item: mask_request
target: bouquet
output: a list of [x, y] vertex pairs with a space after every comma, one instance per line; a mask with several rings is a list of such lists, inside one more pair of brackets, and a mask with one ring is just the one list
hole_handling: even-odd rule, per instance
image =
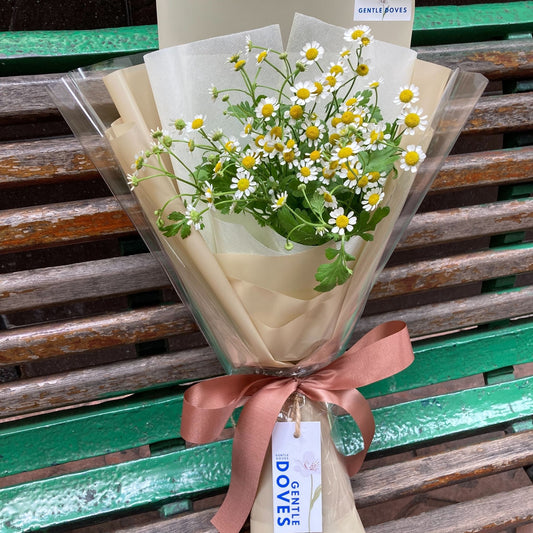
[[[251, 509], [251, 531], [362, 531], [348, 479], [360, 466], [374, 433], [369, 406], [355, 388], [398, 372], [413, 359], [405, 325], [393, 322], [376, 328], [347, 350], [354, 329], [374, 280], [387, 259], [485, 85], [483, 77], [456, 72], [417, 60], [414, 51], [375, 40], [366, 25], [344, 29], [296, 14], [286, 49], [277, 26], [190, 43], [148, 54], [142, 62], [122, 69], [121, 61], [72, 74], [53, 90], [57, 104], [164, 267], [230, 375], [194, 385], [185, 395], [181, 434], [193, 443], [215, 439], [235, 407], [245, 403], [235, 431], [231, 483], [226, 500], [213, 522], [222, 531], [238, 531]], [[328, 404], [337, 404], [354, 418], [362, 434], [362, 451], [343, 462], [330, 435]], [[110, 95], [119, 115], [107, 116], [106, 94]]]

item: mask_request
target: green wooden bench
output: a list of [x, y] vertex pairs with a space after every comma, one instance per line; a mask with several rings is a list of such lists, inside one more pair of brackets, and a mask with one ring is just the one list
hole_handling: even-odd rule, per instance
[[[115, 201], [52, 104], [44, 85], [59, 72], [106, 57], [157, 48], [154, 26], [85, 32], [0, 33], [0, 262], [0, 532], [68, 531], [189, 532], [212, 531], [209, 521], [229, 482], [231, 438], [200, 447], [188, 448], [178, 435], [182, 396], [186, 383], [223, 373], [186, 309], [181, 305], [156, 261], [147, 253], [128, 218]], [[533, 7], [529, 1], [416, 9], [414, 42], [422, 59], [481, 72], [491, 81], [428, 196], [374, 288], [354, 337], [391, 318], [408, 322], [417, 360], [407, 371], [362, 390], [374, 406], [377, 431], [365, 468], [353, 479], [354, 494], [368, 533], [507, 531], [533, 521], [533, 198]], [[340, 434], [345, 448], [356, 446], [358, 435], [346, 421]]]

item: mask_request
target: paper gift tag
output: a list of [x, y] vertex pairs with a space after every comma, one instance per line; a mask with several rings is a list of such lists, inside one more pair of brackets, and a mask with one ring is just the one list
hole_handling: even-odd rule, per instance
[[274, 533], [322, 533], [322, 492], [321, 469], [321, 435], [320, 422], [300, 422], [300, 436], [295, 438], [295, 422], [277, 422], [272, 435], [273, 510], [274, 522]]
[[411, 0], [355, 0], [354, 21], [410, 21], [412, 17], [412, 4]]

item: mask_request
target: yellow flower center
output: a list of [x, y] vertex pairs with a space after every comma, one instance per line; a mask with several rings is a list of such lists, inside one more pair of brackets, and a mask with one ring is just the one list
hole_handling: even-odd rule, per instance
[[277, 151], [282, 152], [285, 148], [284, 144], [279, 142], [274, 145], [274, 146]]
[[331, 121], [332, 126], [335, 127], [342, 121], [342, 118], [340, 117], [333, 117]]
[[332, 178], [335, 174], [335, 172], [333, 169], [327, 168], [323, 168], [322, 170], [322, 174], [324, 178], [328, 180]]
[[255, 138], [254, 142], [256, 146], [260, 147], [260, 140], [261, 142], [264, 138], [264, 135], [259, 135]]
[[353, 154], [353, 150], [351, 147], [347, 146], [342, 148], [341, 148], [338, 153], [338, 157], [341, 159], [347, 158], [351, 156]]
[[311, 61], [316, 59], [318, 57], [319, 53], [318, 49], [312, 47], [308, 49], [305, 54], [306, 59]]
[[200, 128], [203, 126], [204, 122], [202, 118], [197, 118], [193, 120], [191, 124], [192, 129], [196, 129], [195, 130]]
[[334, 133], [330, 135], [329, 140], [330, 144], [335, 145], [339, 141], [340, 137], [340, 136], [338, 133]]
[[357, 99], [355, 98], [350, 98], [345, 102], [348, 107], [355, 105], [357, 103]]
[[331, 194], [328, 192], [324, 192], [323, 195], [324, 200], [329, 203], [333, 202], [333, 198]]
[[283, 205], [285, 202], [287, 197], [285, 196], [280, 196], [276, 201], [276, 205], [279, 207]]
[[256, 164], [256, 160], [253, 156], [249, 155], [243, 158], [241, 162], [242, 166], [247, 169], [251, 169]]
[[237, 71], [243, 68], [246, 63], [246, 60], [242, 59], [238, 61], [237, 61], [234, 66], [234, 69]]
[[365, 36], [366, 37], [362, 37], [361, 42], [362, 45], [364, 46], [368, 46], [370, 44], [370, 40], [369, 38]]
[[300, 169], [300, 171], [301, 175], [305, 177], [309, 177], [311, 174], [311, 170], [307, 167], [305, 166]]
[[135, 160], [135, 168], [137, 169], [141, 169], [143, 165], [144, 161], [144, 158], [141, 156]]
[[352, 32], [351, 36], [353, 40], [356, 40], [360, 38], [364, 35], [364, 31], [360, 29], [356, 29], [356, 30]]
[[375, 130], [371, 132], [370, 136], [370, 140], [373, 144], [383, 140], [384, 138], [384, 133], [381, 131], [375, 131]]
[[358, 179], [359, 173], [357, 169], [348, 167], [347, 170], [347, 177], [350, 181], [354, 181]]
[[263, 105], [261, 112], [264, 118], [265, 117], [266, 118], [272, 116], [272, 115], [274, 112], [274, 108], [273, 104], [269, 103]]
[[368, 199], [368, 203], [373, 206], [377, 205], [379, 202], [380, 196], [378, 193], [374, 193], [370, 195]]
[[216, 164], [214, 168], [214, 172], [216, 173], [220, 172], [220, 171], [222, 167], [222, 161], [219, 160]]
[[249, 188], [250, 184], [249, 180], [246, 178], [240, 178], [237, 184], [237, 189], [238, 187], [239, 191], [245, 191]]
[[354, 115], [354, 122], [357, 122], [357, 125], [361, 126], [363, 123], [364, 119], [362, 115], [358, 114], [356, 115]]
[[267, 51], [263, 51], [259, 53], [257, 57], [257, 63], [260, 63], [265, 59], [267, 55]]
[[331, 87], [335, 87], [335, 86], [337, 83], [337, 78], [333, 75], [327, 75], [325, 79], [326, 84], [330, 86]]
[[405, 160], [406, 164], [410, 166], [414, 166], [418, 163], [420, 158], [418, 153], [415, 151], [410, 151], [405, 154]]
[[313, 161], [317, 161], [320, 157], [321, 153], [319, 150], [314, 150], [309, 154], [309, 158]]
[[283, 155], [284, 160], [288, 163], [294, 161], [295, 157], [295, 155], [294, 151], [290, 150], [291, 151], [284, 152]]
[[336, 226], [340, 228], [345, 228], [348, 226], [349, 222], [349, 220], [347, 216], [345, 215], [341, 215], [336, 218]]
[[343, 67], [341, 65], [337, 64], [331, 66], [330, 71], [331, 74], [336, 75], [342, 74], [344, 71]]
[[362, 188], [366, 187], [368, 184], [368, 179], [366, 175], [364, 175], [358, 180], [357, 185]]
[[350, 55], [351, 53], [352, 52], [348, 49], [344, 50], [340, 53], [341, 57], [346, 57]]
[[296, 95], [299, 98], [303, 100], [307, 100], [310, 97], [311, 93], [307, 88], [301, 88], [297, 90]]
[[350, 111], [345, 111], [342, 115], [341, 119], [344, 124], [349, 124], [353, 122], [355, 118], [355, 114]]
[[267, 153], [271, 153], [274, 151], [275, 147], [276, 146], [266, 143], [263, 146], [264, 151]]
[[335, 170], [337, 169], [339, 164], [338, 161], [331, 161], [329, 166], [331, 170]]
[[289, 113], [290, 117], [295, 120], [298, 120], [302, 118], [303, 114], [303, 108], [299, 105], [295, 105], [290, 108]]
[[274, 126], [270, 131], [270, 135], [274, 138], [281, 138], [283, 132], [281, 127], [279, 126]]
[[252, 124], [248, 123], [247, 123], [244, 128], [244, 133], [247, 134], [251, 133], [252, 129]]
[[369, 70], [369, 69], [368, 65], [362, 63], [358, 65], [356, 69], [356, 73], [361, 76], [365, 76], [368, 74]]
[[319, 82], [314, 82], [315, 88], [314, 94], [319, 95], [323, 92], [323, 87], [321, 83]]
[[378, 181], [380, 176], [380, 173], [376, 171], [370, 171], [368, 174], [369, 181], [374, 183]]
[[406, 126], [410, 128], [414, 128], [418, 126], [420, 123], [420, 118], [418, 114], [414, 113], [410, 113], [408, 114], [407, 114], [404, 120]]
[[319, 127], [312, 125], [308, 127], [307, 128], [305, 133], [307, 138], [311, 140], [317, 140], [320, 135]]
[[409, 89], [405, 89], [400, 92], [399, 97], [400, 101], [403, 103], [409, 103], [412, 99], [414, 96], [414, 92]]
[[226, 151], [231, 152], [235, 151], [235, 146], [233, 141], [228, 141], [227, 143], [226, 141], [225, 147]]
[[294, 139], [289, 139], [286, 144], [287, 148], [291, 149], [295, 146], [296, 142]]

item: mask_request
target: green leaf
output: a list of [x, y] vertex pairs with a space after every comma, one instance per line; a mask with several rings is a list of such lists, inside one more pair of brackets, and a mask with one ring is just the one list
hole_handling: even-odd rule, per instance
[[186, 238], [191, 234], [191, 226], [184, 221], [181, 225], [181, 238], [185, 239]]
[[339, 253], [339, 250], [335, 248], [327, 248], [325, 251], [326, 258], [329, 260], [333, 260]]
[[336, 259], [330, 263], [325, 263], [319, 266], [315, 275], [315, 279], [320, 283], [314, 289], [320, 292], [327, 292], [336, 286], [341, 285], [347, 281], [353, 272], [346, 264], [346, 259], [353, 257], [345, 253], [342, 248], [338, 252]]

